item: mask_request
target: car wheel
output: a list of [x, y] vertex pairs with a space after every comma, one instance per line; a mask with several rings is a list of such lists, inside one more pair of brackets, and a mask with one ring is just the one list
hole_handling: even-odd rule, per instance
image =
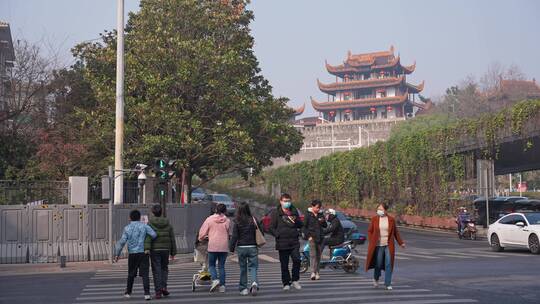
[[504, 249], [505, 248], [501, 247], [500, 242], [498, 237], [495, 233], [491, 235], [491, 247], [492, 251], [496, 252], [500, 252], [504, 250]]
[[529, 242], [529, 248], [532, 254], [539, 254], [540, 252], [540, 244], [538, 236], [534, 234], [532, 234], [529, 238], [528, 244]]

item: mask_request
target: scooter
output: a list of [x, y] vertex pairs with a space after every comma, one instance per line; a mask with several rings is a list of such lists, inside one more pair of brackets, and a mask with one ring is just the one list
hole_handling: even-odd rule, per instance
[[352, 230], [352, 229], [347, 233], [345, 235], [345, 241], [351, 241], [353, 250], [357, 245], [361, 245], [364, 244], [366, 240], [366, 236], [356, 230]]
[[[353, 242], [347, 241], [343, 243], [336, 246], [331, 246], [329, 247], [331, 254], [330, 259], [326, 260], [321, 259], [320, 263], [320, 267], [324, 268], [328, 267], [334, 269], [342, 269], [348, 273], [352, 273], [356, 272], [359, 267], [359, 259], [353, 255]], [[305, 273], [309, 269], [310, 263], [310, 249], [309, 242], [307, 242], [303, 249], [301, 256], [301, 263], [300, 272]]]
[[461, 230], [463, 231], [458, 231], [458, 235], [460, 239], [465, 239], [476, 240], [477, 229], [474, 220], [468, 220], [463, 223], [465, 227]]

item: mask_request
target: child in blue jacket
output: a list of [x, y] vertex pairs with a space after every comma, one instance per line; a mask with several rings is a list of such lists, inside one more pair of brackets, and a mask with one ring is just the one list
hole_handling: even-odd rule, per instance
[[150, 300], [149, 265], [149, 259], [144, 250], [144, 242], [147, 234], [154, 240], [157, 236], [156, 232], [149, 226], [141, 222], [140, 223], [141, 213], [137, 210], [132, 210], [129, 215], [131, 222], [124, 228], [122, 236], [120, 240], [116, 245], [115, 252], [115, 261], [118, 261], [119, 257], [124, 246], [127, 242], [129, 255], [128, 258], [128, 269], [127, 288], [124, 295], [127, 299], [131, 296], [134, 280], [138, 272], [141, 277], [142, 277], [145, 297], [145, 300]]

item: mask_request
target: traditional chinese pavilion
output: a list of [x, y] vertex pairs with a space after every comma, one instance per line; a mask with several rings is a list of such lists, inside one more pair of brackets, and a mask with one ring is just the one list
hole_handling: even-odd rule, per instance
[[334, 66], [326, 63], [326, 68], [328, 72], [336, 77], [336, 81], [328, 84], [317, 81], [319, 89], [328, 95], [328, 100], [324, 102], [311, 99], [313, 108], [320, 113], [325, 120], [334, 122], [360, 120], [379, 120], [412, 117], [418, 108], [424, 108], [425, 106], [416, 95], [424, 89], [424, 82], [418, 85], [409, 84], [406, 80], [406, 76], [415, 72], [416, 63], [406, 66], [401, 64], [399, 55], [395, 57], [393, 45], [389, 50], [377, 52], [354, 55], [349, 51], [346, 59], [343, 64]]

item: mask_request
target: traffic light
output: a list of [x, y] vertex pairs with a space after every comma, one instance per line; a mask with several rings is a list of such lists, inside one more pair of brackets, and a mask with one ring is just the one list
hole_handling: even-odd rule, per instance
[[169, 162], [168, 160], [161, 158], [160, 159], [156, 159], [154, 169], [156, 177], [159, 181], [167, 181], [169, 178], [169, 165], [168, 167]]
[[175, 166], [176, 164], [176, 160], [170, 160], [163, 158], [158, 158], [160, 159], [156, 159], [154, 167], [155, 175], [158, 180], [162, 182], [168, 181], [171, 178], [176, 175], [176, 170]]

